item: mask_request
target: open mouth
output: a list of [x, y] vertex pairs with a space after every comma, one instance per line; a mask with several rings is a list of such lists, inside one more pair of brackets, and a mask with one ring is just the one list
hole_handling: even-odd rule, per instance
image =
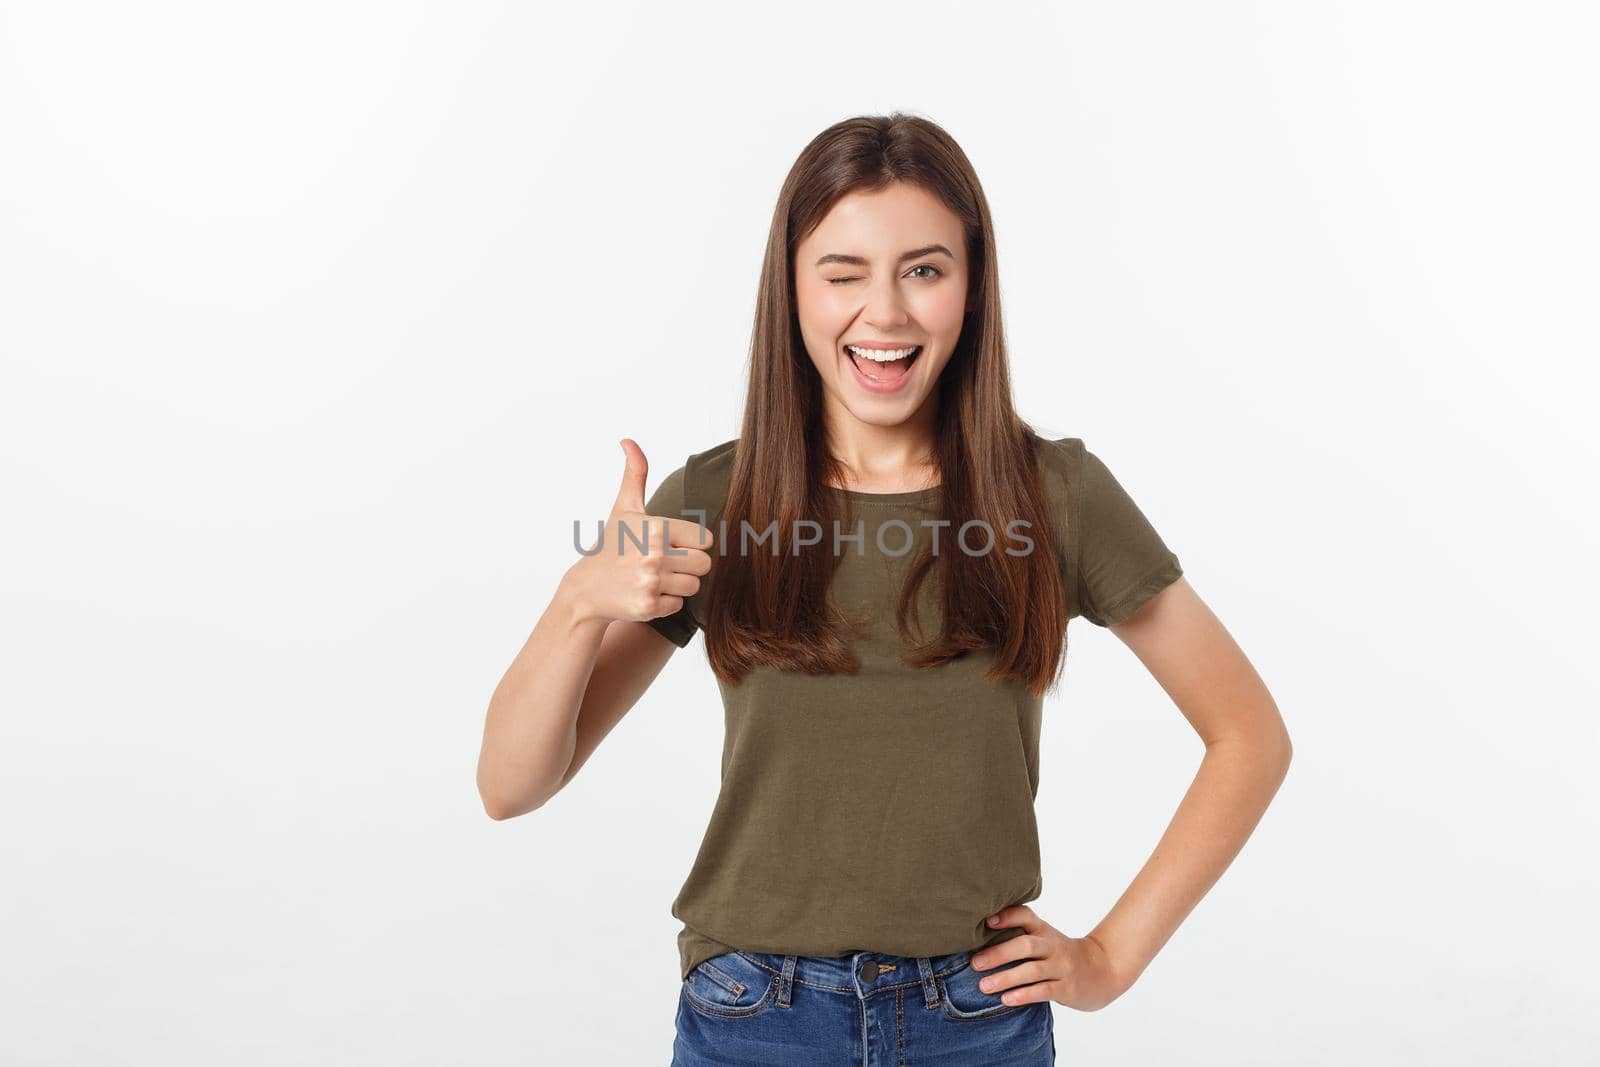
[[902, 380], [923, 350], [922, 346], [913, 346], [909, 349], [888, 350], [865, 349], [846, 344], [845, 350], [858, 371], [864, 377], [887, 385], [891, 385]]

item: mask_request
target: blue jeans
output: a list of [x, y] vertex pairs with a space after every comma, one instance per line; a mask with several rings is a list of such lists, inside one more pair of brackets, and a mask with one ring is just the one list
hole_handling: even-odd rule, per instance
[[682, 981], [671, 1067], [1002, 1067], [1044, 1067], [1055, 1063], [1052, 1003], [1047, 1000], [1012, 1006], [978, 987], [979, 978], [1016, 966], [1015, 962], [977, 973], [968, 963], [975, 950], [935, 957], [905, 957], [866, 951], [835, 957], [777, 955], [739, 950], [703, 961]]

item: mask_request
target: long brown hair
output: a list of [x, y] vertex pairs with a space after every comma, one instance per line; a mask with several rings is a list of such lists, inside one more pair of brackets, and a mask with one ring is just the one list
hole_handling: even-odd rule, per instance
[[705, 624], [707, 653], [716, 676], [732, 685], [758, 665], [813, 674], [853, 673], [860, 665], [842, 634], [847, 624], [827, 596], [838, 560], [827, 539], [796, 551], [789, 533], [802, 518], [831, 529], [835, 506], [827, 486], [839, 479], [841, 464], [825, 447], [821, 381], [806, 352], [795, 309], [793, 265], [796, 248], [840, 198], [855, 190], [876, 190], [896, 181], [915, 183], [940, 199], [963, 222], [973, 303], [956, 348], [938, 380], [934, 457], [941, 481], [942, 514], [953, 533], [964, 522], [982, 518], [996, 532], [1015, 519], [1027, 520], [1035, 549], [1025, 554], [922, 551], [912, 564], [897, 607], [897, 626], [904, 637], [918, 585], [935, 572], [941, 581], [942, 633], [900, 660], [910, 667], [937, 666], [971, 651], [993, 649], [994, 660], [986, 679], [1014, 678], [1038, 696], [1054, 684], [1062, 666], [1067, 612], [1039, 467], [1040, 438], [1014, 411], [1002, 327], [991, 214], [975, 171], [954, 138], [929, 119], [898, 113], [850, 118], [821, 131], [801, 152], [782, 185], [766, 245], [754, 322], [747, 396], [726, 501], [707, 521], [736, 541], [743, 522], [760, 532], [776, 521], [779, 540], [776, 553], [714, 550]]

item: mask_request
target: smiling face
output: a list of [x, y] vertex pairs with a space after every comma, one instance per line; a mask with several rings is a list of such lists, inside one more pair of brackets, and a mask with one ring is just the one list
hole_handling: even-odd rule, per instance
[[[901, 424], [924, 410], [961, 334], [967, 305], [968, 267], [962, 222], [936, 196], [911, 183], [894, 182], [879, 191], [855, 191], [841, 198], [798, 247], [793, 265], [799, 326], [807, 351], [821, 378], [828, 415], [880, 427]], [[870, 354], [857, 354], [859, 345], [877, 350]]]

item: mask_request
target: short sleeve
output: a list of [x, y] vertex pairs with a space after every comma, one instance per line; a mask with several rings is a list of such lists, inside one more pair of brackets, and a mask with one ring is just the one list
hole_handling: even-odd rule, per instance
[[[687, 467], [683, 466], [670, 473], [657, 488], [645, 505], [645, 513], [649, 515], [700, 521], [704, 516], [686, 513], [686, 481]], [[679, 610], [673, 614], [647, 620], [648, 624], [680, 648], [687, 646], [700, 626], [693, 611], [694, 598], [686, 598]]]
[[1082, 616], [1099, 626], [1111, 626], [1127, 620], [1147, 601], [1182, 575], [1182, 565], [1132, 498], [1099, 457], [1079, 443], [1077, 449], [1069, 529], [1075, 566], [1077, 605]]

